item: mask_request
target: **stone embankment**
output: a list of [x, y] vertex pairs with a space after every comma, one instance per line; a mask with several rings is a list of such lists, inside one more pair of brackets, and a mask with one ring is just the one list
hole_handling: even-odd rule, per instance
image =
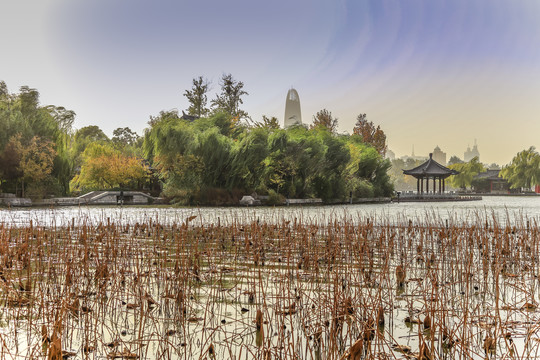
[[13, 194], [0, 194], [0, 204], [11, 207], [34, 206], [68, 206], [91, 205], [141, 205], [162, 204], [164, 199], [153, 197], [145, 193], [134, 191], [95, 191], [76, 197], [52, 198], [33, 201], [27, 198], [18, 198]]

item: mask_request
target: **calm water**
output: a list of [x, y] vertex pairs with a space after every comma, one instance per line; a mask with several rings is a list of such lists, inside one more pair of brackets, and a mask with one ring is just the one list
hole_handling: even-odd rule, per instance
[[379, 222], [402, 223], [411, 220], [417, 224], [439, 222], [457, 222], [496, 221], [502, 224], [540, 220], [540, 196], [514, 197], [502, 196], [485, 197], [480, 201], [425, 203], [396, 203], [369, 205], [350, 205], [291, 207], [259, 207], [255, 208], [237, 207], [215, 208], [137, 207], [99, 207], [95, 206], [17, 209], [0, 209], [0, 223], [15, 225], [27, 225], [32, 221], [34, 225], [59, 226], [75, 223], [92, 222], [120, 221], [130, 223], [146, 221], [150, 219], [165, 224], [183, 222], [188, 216], [198, 216], [192, 221], [196, 224], [225, 224], [235, 221], [242, 223], [254, 221], [278, 222], [288, 220], [324, 224], [330, 222], [346, 220], [352, 221], [369, 218]]

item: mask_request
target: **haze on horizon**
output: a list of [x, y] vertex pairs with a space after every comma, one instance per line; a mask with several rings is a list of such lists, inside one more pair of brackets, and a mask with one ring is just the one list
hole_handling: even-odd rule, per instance
[[503, 0], [410, 0], [397, 2], [388, 0], [291, 1], [257, 2], [245, 0], [218, 1], [128, 0], [71, 1], [67, 0], [21, 0], [0, 3], [0, 29], [4, 35], [0, 65], [0, 77], [14, 93], [24, 84], [39, 90], [42, 103], [63, 106], [77, 113], [75, 128], [96, 124], [110, 135], [115, 128], [127, 126], [141, 134], [150, 116], [169, 109], [186, 109], [188, 105], [183, 93], [200, 74], [213, 83], [210, 99], [219, 89], [219, 80], [223, 73], [231, 73], [235, 79], [243, 81], [248, 92], [243, 107], [256, 122], [264, 115], [275, 116], [282, 122], [287, 91], [292, 86], [298, 90], [302, 106], [303, 122], [309, 122], [317, 111], [326, 108], [339, 118], [340, 131], [351, 132], [358, 114], [365, 113], [386, 132], [390, 148], [399, 156], [410, 154], [413, 144], [416, 155], [428, 154], [437, 145], [450, 156], [460, 156], [477, 139], [482, 162], [506, 165], [518, 151], [539, 145], [540, 121], [540, 2], [536, 0], [509, 1]]

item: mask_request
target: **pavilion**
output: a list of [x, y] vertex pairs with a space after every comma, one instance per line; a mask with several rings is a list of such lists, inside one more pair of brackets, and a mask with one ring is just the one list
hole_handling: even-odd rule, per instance
[[[433, 178], [433, 189], [432, 193], [437, 193], [441, 194], [445, 192], [445, 179], [450, 176], [459, 174], [459, 172], [448, 168], [438, 163], [432, 158], [433, 154], [429, 153], [429, 160], [414, 168], [409, 170], [403, 170], [403, 174], [414, 176], [417, 180], [417, 194], [424, 194], [424, 181], [425, 183], [425, 193], [430, 194], [429, 180]], [[437, 189], [437, 179], [438, 181], [438, 192]]]

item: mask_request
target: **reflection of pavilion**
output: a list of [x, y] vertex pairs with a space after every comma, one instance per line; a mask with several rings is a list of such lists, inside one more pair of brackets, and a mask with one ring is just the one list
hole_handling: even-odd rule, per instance
[[[409, 170], [403, 170], [403, 174], [414, 176], [417, 180], [417, 190], [418, 194], [424, 194], [424, 181], [425, 183], [425, 193], [430, 194], [429, 180], [432, 179], [433, 183], [432, 193], [437, 193], [441, 194], [445, 192], [445, 179], [450, 176], [460, 174], [455, 170], [450, 169], [438, 163], [432, 158], [433, 154], [429, 153], [429, 160], [414, 168]], [[437, 189], [437, 184], [438, 186], [438, 192]]]

